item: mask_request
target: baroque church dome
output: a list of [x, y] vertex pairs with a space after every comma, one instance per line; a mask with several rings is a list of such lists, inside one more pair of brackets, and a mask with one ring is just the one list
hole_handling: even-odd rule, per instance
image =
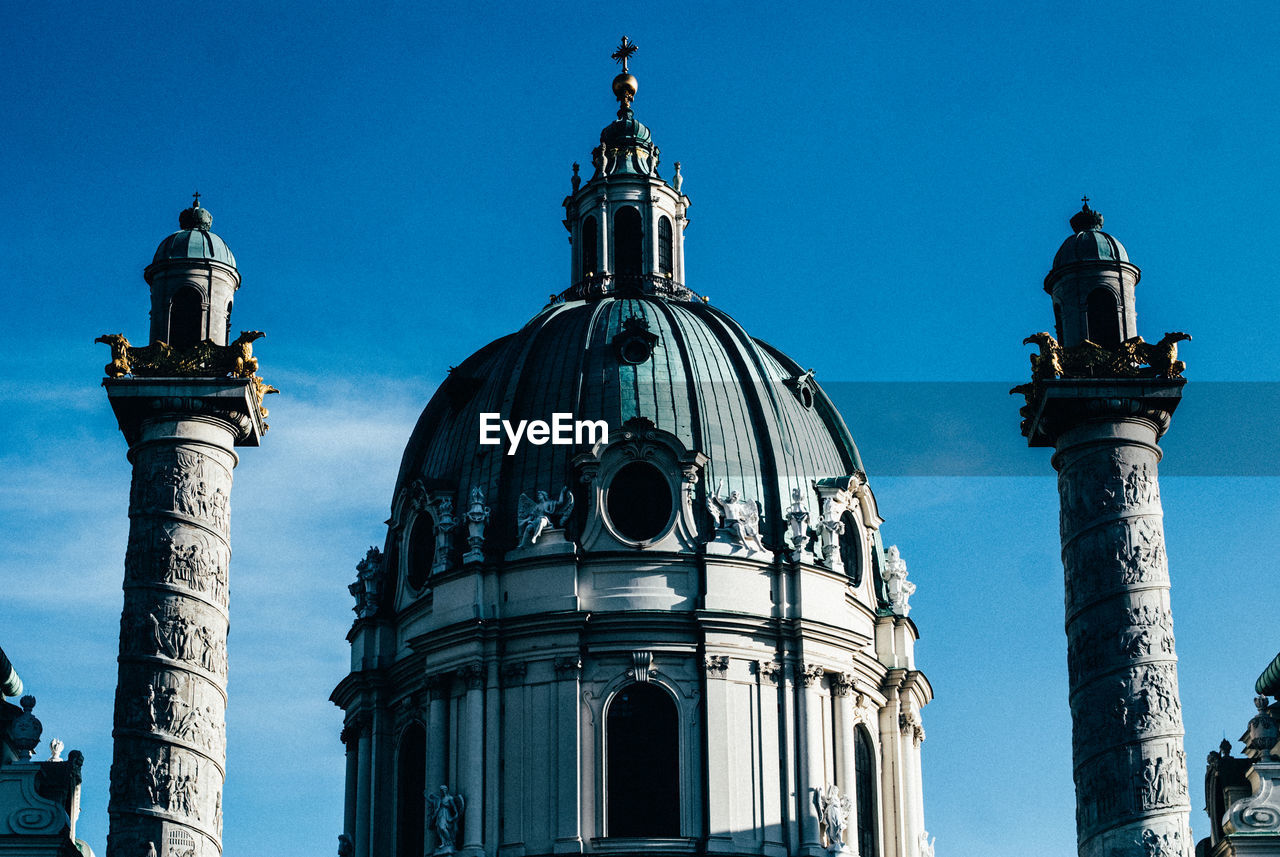
[[572, 446], [521, 442], [510, 455], [506, 438], [500, 446], [479, 446], [477, 427], [482, 413], [500, 413], [507, 421], [551, 420], [554, 413], [571, 414], [577, 420], [604, 420], [612, 430], [640, 417], [708, 457], [703, 484], [711, 490], [719, 483], [763, 504], [764, 542], [782, 545], [785, 514], [795, 488], [807, 495], [814, 480], [864, 471], [857, 449], [839, 413], [809, 372], [777, 349], [750, 336], [727, 314], [702, 302], [634, 293], [558, 302], [544, 308], [519, 331], [487, 345], [454, 369], [423, 412], [403, 457], [397, 492], [413, 480], [482, 487], [493, 508], [514, 511], [494, 517], [495, 537], [510, 548], [515, 541], [515, 511], [520, 494], [540, 489], [555, 491], [571, 481], [572, 459], [582, 450]]
[[343, 710], [348, 769], [345, 833], [356, 857], [461, 853], [582, 854], [818, 854], [843, 842], [861, 857], [922, 857], [921, 711], [933, 691], [915, 663], [906, 562], [880, 538], [880, 517], [855, 444], [831, 400], [803, 366], [746, 331], [686, 285], [683, 241], [690, 205], [678, 162], [666, 180], [652, 135], [631, 111], [637, 85], [626, 64], [636, 48], [626, 38], [612, 57], [624, 66], [612, 88], [621, 106], [592, 152], [590, 178], [575, 163], [562, 219], [571, 240], [568, 285], [519, 330], [492, 342], [453, 368], [422, 414], [403, 455], [382, 550], [372, 546], [357, 567], [350, 671], [330, 697]]

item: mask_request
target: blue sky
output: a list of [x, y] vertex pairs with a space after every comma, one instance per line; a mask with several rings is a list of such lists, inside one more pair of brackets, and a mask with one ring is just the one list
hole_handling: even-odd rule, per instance
[[[234, 489], [227, 855], [331, 853], [342, 820], [340, 714], [326, 699], [345, 671], [353, 565], [382, 535], [398, 458], [416, 417], [450, 364], [526, 321], [566, 281], [569, 259], [558, 205], [614, 110], [609, 54], [623, 32], [638, 43], [636, 115], [652, 128], [666, 169], [679, 159], [693, 206], [685, 243], [689, 285], [817, 373], [819, 381], [1022, 381], [1028, 366], [1023, 337], [1052, 323], [1041, 281], [1084, 192], [1140, 267], [1139, 329], [1150, 340], [1171, 329], [1195, 334], [1182, 350], [1193, 382], [1280, 381], [1271, 335], [1279, 308], [1272, 253], [1278, 226], [1280, 16], [1273, 5], [988, 3], [782, 4], [220, 4], [200, 6], [49, 2], [5, 9], [0, 177], [0, 276], [9, 309], [0, 320], [9, 360], [0, 395], [11, 416], [0, 462], [0, 641], [27, 682], [47, 731], [87, 754], [82, 835], [102, 854], [129, 468], [99, 380], [108, 349], [91, 341], [106, 331], [146, 338], [148, 301], [141, 271], [197, 187], [241, 266], [235, 328], [268, 331], [257, 347], [265, 377], [285, 392], [271, 401], [273, 428], [262, 450], [245, 450]], [[900, 545], [919, 589], [912, 610], [923, 635], [917, 654], [938, 695], [924, 713], [926, 821], [943, 854], [1075, 853], [1056, 497], [1046, 453], [1022, 449], [1013, 398], [1004, 424], [980, 441], [1031, 461], [1044, 477], [877, 476], [877, 462], [910, 458], [912, 449], [861, 447], [892, 542]], [[1273, 591], [1280, 527], [1276, 477], [1212, 474], [1163, 480], [1196, 837], [1206, 835], [1200, 793], [1203, 754], [1245, 727], [1255, 675], [1277, 651], [1273, 617], [1254, 606]], [[914, 410], [906, 393], [897, 403], [844, 409], [856, 437]], [[1222, 412], [1204, 442], [1227, 445], [1239, 425], [1273, 425], [1268, 414]]]

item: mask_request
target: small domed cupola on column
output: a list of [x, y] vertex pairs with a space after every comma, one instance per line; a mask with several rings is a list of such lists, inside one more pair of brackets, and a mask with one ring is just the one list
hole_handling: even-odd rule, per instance
[[213, 218], [209, 211], [200, 206], [198, 191], [193, 196], [193, 205], [179, 213], [180, 229], [163, 240], [157, 249], [152, 262], [144, 271], [144, 276], [151, 289], [151, 343], [164, 342], [176, 348], [185, 348], [206, 340], [225, 346], [229, 340], [231, 311], [235, 293], [241, 282], [233, 254], [224, 241], [211, 230]]
[[1043, 288], [1052, 296], [1057, 336], [1062, 347], [1071, 347], [1088, 340], [1113, 351], [1124, 341], [1137, 335], [1135, 304], [1135, 287], [1140, 278], [1140, 269], [1129, 262], [1126, 250], [1118, 240], [1102, 230], [1103, 216], [1089, 207], [1085, 196], [1082, 209], [1069, 220], [1073, 235], [1065, 240], [1055, 256], [1052, 269], [1045, 279]]
[[691, 300], [694, 295], [684, 284], [683, 232], [688, 223], [686, 212], [691, 201], [680, 190], [682, 183], [679, 162], [671, 185], [661, 178], [658, 171], [660, 153], [648, 128], [637, 120], [631, 107], [639, 85], [627, 66], [637, 48], [626, 36], [612, 56], [624, 69], [613, 81], [612, 89], [620, 104], [616, 119], [602, 130], [599, 144], [592, 152], [593, 175], [583, 184], [574, 164], [573, 193], [563, 201], [572, 251], [570, 286], [561, 296], [566, 299], [594, 298], [612, 294], [654, 294], [680, 300]]

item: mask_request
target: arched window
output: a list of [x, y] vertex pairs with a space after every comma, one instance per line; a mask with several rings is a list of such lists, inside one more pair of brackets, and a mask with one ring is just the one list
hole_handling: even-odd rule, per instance
[[226, 342], [229, 343], [232, 341], [231, 333], [232, 325], [231, 319], [233, 303], [229, 301], [226, 308]]
[[1111, 350], [1118, 348], [1120, 341], [1120, 326], [1114, 294], [1107, 288], [1096, 288], [1087, 297], [1087, 316], [1088, 338], [1096, 344]]
[[583, 220], [580, 233], [582, 276], [585, 277], [599, 272], [598, 253], [598, 232], [596, 219], [592, 216], [588, 216]]
[[201, 295], [195, 288], [184, 287], [175, 294], [171, 301], [169, 311], [168, 344], [175, 348], [187, 348], [202, 341], [202, 319], [203, 311]]
[[628, 206], [618, 209], [614, 216], [614, 224], [615, 272], [620, 275], [638, 275], [642, 273], [642, 246], [643, 238], [640, 212], [635, 208]]
[[429, 514], [421, 513], [415, 517], [409, 539], [407, 580], [413, 589], [420, 589], [428, 579], [434, 560], [436, 545], [434, 521]]
[[1053, 308], [1055, 323], [1055, 334], [1060, 343], [1064, 340], [1061, 306], [1055, 301], [1053, 304]]
[[419, 723], [413, 723], [403, 733], [399, 748], [397, 769], [397, 822], [396, 851], [397, 857], [422, 857], [425, 847], [424, 837], [425, 813], [425, 760], [426, 744], [425, 731]]
[[663, 215], [659, 220], [658, 231], [659, 274], [668, 275], [673, 274], [672, 228], [670, 220]]
[[858, 726], [855, 730], [855, 796], [857, 816], [857, 857], [878, 857], [877, 817], [876, 770], [874, 748], [871, 740], [864, 727]]
[[663, 689], [650, 683], [634, 683], [621, 690], [610, 703], [606, 723], [607, 773], [607, 837], [675, 837], [680, 835], [680, 809], [678, 753], [679, 747], [678, 718], [674, 700]]
[[844, 529], [839, 538], [839, 546], [846, 575], [850, 578], [852, 585], [857, 586], [861, 584], [863, 571], [862, 563], [863, 553], [860, 530], [851, 512], [845, 512], [842, 518]]

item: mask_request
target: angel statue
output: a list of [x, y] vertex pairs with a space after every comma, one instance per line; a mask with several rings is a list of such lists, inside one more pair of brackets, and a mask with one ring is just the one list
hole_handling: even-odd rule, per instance
[[851, 798], [840, 793], [838, 786], [833, 784], [827, 787], [825, 793], [821, 790], [815, 790], [815, 798], [821, 822], [825, 828], [828, 844], [828, 852], [833, 854], [848, 853], [843, 838], [852, 806]]
[[537, 499], [532, 499], [522, 492], [518, 502], [519, 546], [523, 547], [535, 544], [545, 529], [553, 526], [552, 519], [555, 519], [554, 527], [563, 527], [574, 507], [574, 498], [568, 487], [564, 486], [558, 498], [552, 501], [546, 491], [536, 491]]
[[462, 795], [449, 793], [447, 786], [441, 785], [437, 793], [427, 793], [427, 815], [439, 841], [433, 855], [447, 855], [455, 852], [457, 836], [461, 828], [461, 820], [465, 805]]
[[708, 509], [716, 520], [718, 528], [727, 531], [737, 542], [750, 549], [762, 552], [766, 550], [759, 537], [759, 521], [761, 509], [758, 502], [743, 500], [736, 490], [730, 492], [727, 498], [721, 498], [720, 493], [723, 485], [722, 481], [717, 484], [716, 491], [707, 499]]

